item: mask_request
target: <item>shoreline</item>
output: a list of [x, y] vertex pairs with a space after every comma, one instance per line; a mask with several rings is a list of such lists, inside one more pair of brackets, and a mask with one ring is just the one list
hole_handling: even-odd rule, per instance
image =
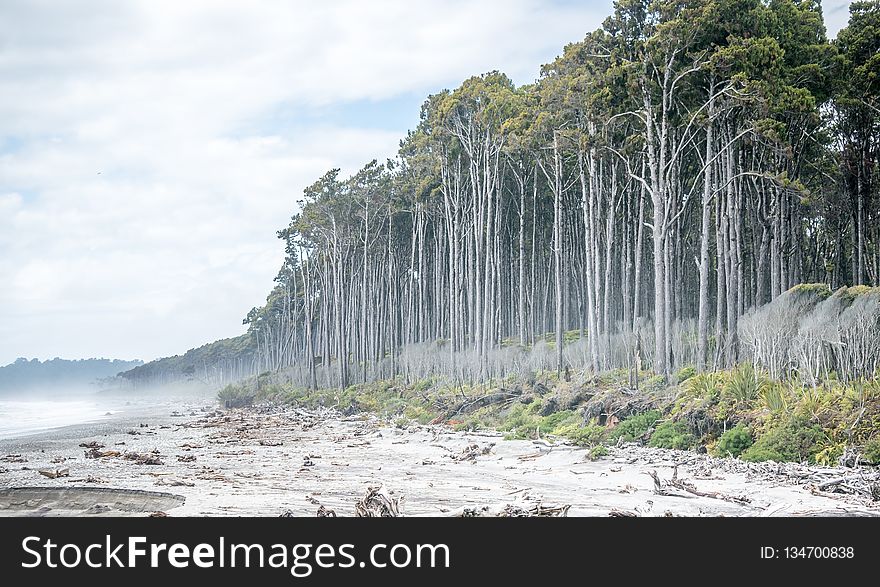
[[[859, 470], [720, 459], [691, 452], [627, 445], [609, 448], [608, 456], [591, 462], [588, 450], [558, 441], [503, 440], [500, 434], [460, 432], [436, 425], [391, 426], [368, 414], [345, 416], [335, 411], [273, 406], [223, 410], [194, 397], [188, 405], [177, 404], [175, 416], [168, 405], [99, 423], [74, 425], [21, 438], [0, 440], [0, 515], [147, 515], [194, 516], [315, 516], [319, 508], [350, 517], [369, 488], [382, 486], [399, 504], [403, 516], [493, 515], [503, 511], [525, 512], [564, 507], [568, 516], [801, 516], [880, 515], [880, 502], [865, 497], [835, 492], [834, 479]], [[65, 476], [50, 478], [38, 471], [64, 472]], [[98, 452], [87, 458], [89, 442]]]

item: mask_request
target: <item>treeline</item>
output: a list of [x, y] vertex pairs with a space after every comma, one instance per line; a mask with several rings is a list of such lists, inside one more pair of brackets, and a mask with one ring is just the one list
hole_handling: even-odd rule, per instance
[[13, 393], [36, 390], [42, 391], [59, 389], [59, 390], [96, 385], [100, 380], [113, 377], [120, 373], [144, 364], [138, 360], [131, 361], [90, 358], [92, 359], [70, 360], [56, 358], [44, 361], [33, 359], [19, 358], [13, 363], [0, 367], [0, 393]]
[[475, 381], [502, 376], [539, 356], [554, 369], [648, 368], [662, 375], [689, 363], [706, 370], [731, 366], [749, 355], [738, 339], [740, 318], [801, 283], [824, 283], [831, 287], [877, 284], [880, 273], [878, 171], [880, 133], [880, 9], [877, 2], [853, 2], [849, 26], [828, 42], [818, 1], [706, 0], [664, 1], [622, 0], [600, 29], [567, 47], [534, 84], [518, 87], [498, 71], [471, 78], [457, 88], [427, 97], [418, 126], [402, 140], [398, 157], [383, 164], [373, 161], [348, 179], [333, 169], [307, 188], [289, 227], [279, 232], [288, 253], [267, 303], [247, 316], [259, 371], [287, 368], [304, 387], [343, 386], [412, 371]]
[[166, 385], [183, 381], [190, 381], [217, 387], [254, 375], [259, 367], [251, 335], [245, 334], [238, 337], [216, 341], [188, 351], [182, 355], [163, 358], [136, 366], [120, 374], [121, 379], [136, 387]]

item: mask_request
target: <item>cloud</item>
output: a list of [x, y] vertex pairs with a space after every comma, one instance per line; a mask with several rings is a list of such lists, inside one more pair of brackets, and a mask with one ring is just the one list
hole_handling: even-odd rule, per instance
[[[240, 320], [250, 307], [263, 302], [283, 254], [274, 232], [285, 225], [303, 188], [332, 166], [350, 173], [369, 160], [393, 155], [404, 130], [399, 120], [417, 120], [419, 96], [455, 85], [469, 75], [499, 68], [521, 83], [531, 81], [564, 44], [597, 27], [610, 10], [610, 1], [572, 3], [507, 0], [268, 2], [83, 0], [76, 2], [5, 0], [0, 6], [0, 365], [19, 356], [101, 356], [150, 358], [177, 353], [211, 340], [244, 332]], [[408, 104], [413, 113], [385, 125], [370, 119], [376, 113]]]
[[[498, 68], [520, 83], [529, 82], [565, 45], [598, 27], [611, 10], [611, 1], [467, 0], [330, 0], [326, 1], [116, 0], [4, 0], [0, 5], [0, 365], [20, 356], [154, 358], [242, 332], [241, 319], [252, 306], [262, 304], [283, 256], [274, 231], [285, 225], [303, 188], [332, 166], [351, 172], [370, 159], [392, 156], [406, 128], [400, 121], [417, 119], [420, 96], [457, 84], [468, 76]], [[838, 2], [826, 2], [834, 33], [847, 18]], [[389, 109], [409, 108], [409, 116], [389, 116]]]
[[822, 4], [823, 14], [827, 33], [829, 38], [835, 38], [840, 30], [848, 25], [849, 17], [849, 7], [852, 3], [851, 0], [824, 0]]

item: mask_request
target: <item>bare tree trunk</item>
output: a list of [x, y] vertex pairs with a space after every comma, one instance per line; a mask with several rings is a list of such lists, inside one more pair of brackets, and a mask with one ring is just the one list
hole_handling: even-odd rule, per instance
[[698, 333], [697, 358], [697, 369], [702, 372], [706, 369], [708, 348], [709, 296], [709, 266], [710, 262], [709, 251], [710, 233], [712, 228], [711, 221], [712, 187], [713, 183], [712, 170], [713, 150], [714, 86], [714, 80], [710, 83], [709, 94], [708, 122], [706, 132], [705, 163], [704, 163], [700, 245], [699, 284]]

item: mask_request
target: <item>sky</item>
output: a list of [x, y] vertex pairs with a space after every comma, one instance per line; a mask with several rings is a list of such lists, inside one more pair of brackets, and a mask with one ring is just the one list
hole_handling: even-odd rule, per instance
[[[611, 12], [611, 0], [335, 0], [315, 1], [131, 0], [3, 0], [0, 4], [0, 366], [21, 357], [154, 359], [245, 332], [242, 319], [252, 307], [262, 305], [283, 259], [283, 247], [274, 232], [286, 226], [303, 189], [331, 167], [350, 174], [369, 161], [394, 156], [400, 139], [418, 122], [419, 106], [428, 94], [454, 87], [471, 75], [499, 69], [521, 84], [535, 80], [541, 64], [552, 60], [566, 43], [581, 39]], [[847, 0], [825, 0], [826, 23], [832, 35], [847, 22]]]

